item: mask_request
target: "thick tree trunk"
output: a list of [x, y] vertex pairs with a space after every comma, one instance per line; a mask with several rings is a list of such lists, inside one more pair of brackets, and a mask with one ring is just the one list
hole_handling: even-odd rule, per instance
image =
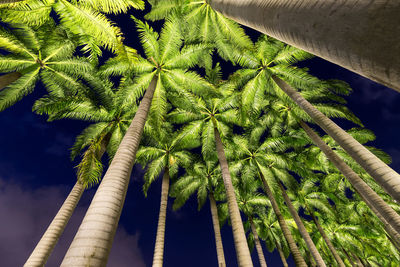
[[400, 14], [400, 2], [396, 0], [378, 1], [338, 0], [210, 0], [211, 7], [237, 22], [266, 34], [284, 42], [309, 52], [357, 73], [394, 89], [400, 92], [400, 58], [392, 55], [400, 55], [400, 27], [398, 21], [398, 14]]
[[400, 216], [374, 191], [341, 159], [310, 127], [305, 123], [301, 121], [300, 124], [315, 145], [319, 147], [326, 156], [339, 170], [345, 176], [355, 189], [365, 201], [368, 206], [375, 212], [375, 211], [383, 217], [387, 223], [388, 223], [398, 232], [400, 232]]
[[105, 267], [107, 263], [108, 257], [121, 213], [127, 190], [133, 165], [135, 161], [136, 154], [152, 100], [157, 81], [157, 74], [151, 82], [127, 131], [94, 197], [73, 241], [68, 250], [61, 264], [64, 267]]
[[280, 226], [284, 236], [287, 242], [297, 267], [306, 267], [307, 265], [298, 248], [290, 231], [282, 214], [270, 188], [266, 180], [261, 171], [262, 170], [259, 170], [260, 176], [264, 186], [264, 189], [271, 203], [273, 209], [277, 217]]
[[297, 104], [327, 133], [362, 167], [374, 178], [376, 182], [382, 186], [393, 198], [400, 202], [400, 175], [397, 173], [382, 161], [357, 141], [349, 134], [342, 129], [317, 109], [313, 106], [296, 91], [285, 82], [276, 76], [272, 76], [274, 80], [281, 89]]
[[224, 253], [223, 246], [220, 229], [220, 225], [219, 220], [217, 207], [215, 199], [213, 193], [209, 192], [210, 207], [212, 218], [213, 226], [215, 238], [217, 255], [218, 263], [218, 267], [226, 267], [226, 263]]
[[280, 256], [283, 266], [284, 267], [289, 267], [287, 262], [283, 251], [279, 243], [275, 240], [275, 244]]
[[236, 252], [239, 267], [253, 266], [245, 234], [241, 217], [236, 198], [234, 188], [232, 183], [227, 161], [225, 155], [224, 148], [217, 128], [214, 128], [214, 133], [216, 144], [216, 148], [220, 165], [222, 171], [222, 175], [225, 187], [228, 205], [229, 214], [231, 221]]
[[282, 192], [284, 199], [289, 210], [298, 227], [299, 231], [303, 238], [311, 254], [315, 260], [317, 266], [323, 266], [327, 267], [325, 263], [312, 240], [303, 223], [297, 212], [287, 194], [281, 183], [278, 180], [278, 184]]
[[[0, 76], [0, 91], [18, 79], [22, 76], [22, 74], [18, 72], [11, 72], [13, 73], [8, 73]], [[1, 0], [0, 3], [1, 5]]]
[[264, 254], [262, 248], [257, 231], [253, 221], [251, 217], [249, 217], [250, 224], [252, 233], [253, 235], [256, 248], [256, 249], [260, 263], [260, 266], [263, 267], [267, 267], [267, 265]]
[[160, 207], [158, 223], [157, 231], [156, 240], [153, 259], [153, 267], [162, 267], [163, 265], [164, 240], [165, 238], [166, 216], [169, 188], [169, 169], [166, 167], [164, 171], [164, 175], [163, 175], [161, 195]]
[[308, 211], [318, 229], [321, 235], [325, 241], [329, 249], [333, 255], [339, 266], [340, 267], [345, 267], [345, 265], [344, 263], [337, 252], [335, 248], [328, 237], [323, 229], [320, 224], [318, 220], [315, 216], [311, 209], [307, 206], [306, 207], [306, 208]]

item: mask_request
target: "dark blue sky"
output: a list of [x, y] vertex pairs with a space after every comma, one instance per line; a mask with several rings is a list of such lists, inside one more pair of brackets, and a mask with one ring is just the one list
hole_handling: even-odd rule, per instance
[[[0, 213], [2, 217], [0, 224], [0, 266], [21, 266], [57, 211], [76, 180], [74, 168], [78, 163], [69, 161], [69, 149], [72, 145], [75, 137], [87, 124], [68, 120], [47, 123], [45, 118], [32, 114], [31, 109], [34, 100], [46, 93], [43, 88], [39, 87], [34, 93], [0, 114]], [[377, 137], [376, 141], [369, 144], [382, 149], [393, 157], [392, 168], [400, 172], [400, 140], [398, 136], [400, 129], [400, 94], [332, 64], [316, 58], [301, 64], [310, 68], [311, 73], [322, 79], [341, 79], [347, 81], [355, 92], [347, 98], [349, 107], [361, 120], [367, 128], [373, 130]], [[121, 218], [120, 225], [109, 263], [110, 267], [137, 266], [151, 266], [158, 215], [161, 185], [159, 180], [151, 186], [146, 200], [142, 192], [142, 172], [139, 167], [135, 167]], [[183, 266], [200, 267], [217, 265], [212, 226], [208, 202], [198, 213], [196, 199], [192, 198], [187, 205], [178, 212], [173, 212], [169, 207], [167, 221], [164, 266], [169, 267]], [[48, 266], [58, 266], [93, 196], [95, 189], [91, 189], [85, 193], [77, 210], [49, 261]], [[227, 266], [237, 266], [230, 226], [225, 225], [222, 230]], [[137, 47], [134, 23], [127, 20], [128, 16], [124, 15], [118, 22], [126, 36], [129, 45]], [[277, 253], [270, 254], [265, 250], [267, 262], [270, 266], [280, 266], [280, 260]], [[338, 125], [348, 128], [349, 124], [339, 120]], [[255, 267], [259, 265], [254, 250], [253, 256]]]

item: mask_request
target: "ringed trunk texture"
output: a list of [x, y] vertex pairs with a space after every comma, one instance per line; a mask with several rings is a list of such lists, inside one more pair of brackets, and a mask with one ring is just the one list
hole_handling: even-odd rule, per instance
[[320, 233], [327, 245], [329, 249], [333, 255], [339, 266], [340, 267], [346, 267], [346, 266], [343, 261], [340, 257], [335, 248], [328, 237], [320, 224], [318, 220], [315, 216], [311, 209], [307, 206], [306, 207], [306, 208], [308, 211], [318, 229]]
[[306, 267], [307, 265], [298, 248], [290, 231], [282, 214], [270, 188], [264, 176], [261, 171], [262, 170], [259, 170], [260, 176], [264, 186], [264, 189], [271, 203], [273, 209], [277, 217], [279, 224], [287, 242], [290, 250], [294, 259], [295, 263], [297, 267]]
[[216, 148], [220, 165], [221, 166], [222, 174], [223, 179], [227, 197], [229, 214], [231, 221], [236, 252], [239, 267], [253, 266], [252, 260], [250, 254], [245, 234], [241, 217], [236, 198], [234, 188], [232, 183], [229, 169], [227, 160], [225, 156], [224, 148], [222, 143], [218, 129], [214, 126], [214, 135], [216, 143]]
[[367, 1], [351, 0], [281, 0], [210, 0], [211, 7], [237, 22], [254, 29], [341, 66], [377, 82], [394, 89], [400, 92], [400, 58], [392, 55], [400, 55], [400, 27], [398, 17], [400, 13], [400, 2], [396, 0], [377, 1], [371, 0]]
[[[0, 76], [0, 91], [18, 79], [22, 76], [22, 74], [18, 72], [11, 72], [13, 73], [8, 73]], [[0, 0], [0, 4], [2, 3], [1, 0]]]
[[155, 75], [151, 82], [127, 131], [94, 197], [73, 241], [68, 250], [61, 264], [64, 267], [105, 267], [107, 263], [108, 257], [121, 213], [127, 190], [133, 165], [141, 137], [157, 82], [158, 75]]
[[254, 237], [254, 240], [257, 252], [261, 267], [267, 267], [267, 264], [265, 258], [260, 241], [258, 235], [256, 228], [253, 221], [251, 217], [249, 219], [252, 233]]
[[296, 103], [327, 133], [362, 167], [374, 178], [376, 182], [382, 186], [386, 192], [387, 192], [395, 199], [400, 202], [400, 175], [392, 169], [377, 157], [331, 120], [313, 106], [296, 91], [285, 82], [276, 76], [272, 76], [274, 80], [281, 89]]
[[56, 215], [50, 224], [40, 240], [24, 265], [24, 267], [39, 267], [44, 266], [58, 241], [75, 209], [85, 189], [83, 185], [78, 181], [76, 183], [61, 207]]
[[366, 200], [366, 204], [371, 208], [373, 212], [376, 212], [382, 216], [386, 222], [390, 224], [397, 232], [400, 232], [400, 216], [374, 191], [340, 158], [309, 126], [301, 120], [300, 124], [307, 134], [316, 146], [320, 148], [325, 155], [339, 170], [348, 180], [360, 195], [362, 199]]
[[210, 203], [210, 207], [212, 218], [214, 232], [215, 238], [216, 247], [218, 263], [218, 267], [226, 267], [226, 263], [224, 253], [222, 239], [220, 230], [220, 226], [217, 207], [215, 199], [213, 193], [210, 193], [209, 196]]
[[280, 245], [276, 240], [275, 243], [275, 244], [280, 256], [283, 266], [284, 267], [289, 267], [287, 262], [283, 251]]
[[152, 267], [163, 267], [163, 259], [164, 245], [165, 235], [166, 219], [166, 215], [168, 200], [169, 186], [170, 180], [168, 168], [165, 168], [162, 183], [161, 197], [158, 224], [157, 230], [155, 247]]
[[315, 246], [301, 219], [298, 214], [291, 201], [286, 192], [286, 191], [280, 182], [278, 180], [278, 184], [282, 192], [284, 199], [289, 210], [298, 227], [299, 231], [303, 238], [312, 256], [315, 260], [317, 266], [322, 266], [326, 267], [326, 265], [320, 254]]

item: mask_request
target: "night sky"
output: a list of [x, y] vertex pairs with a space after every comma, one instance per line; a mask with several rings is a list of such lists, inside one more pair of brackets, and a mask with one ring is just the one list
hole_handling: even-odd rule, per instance
[[[45, 118], [32, 113], [31, 108], [35, 100], [45, 94], [45, 90], [39, 85], [34, 92], [14, 106], [0, 113], [0, 241], [0, 265], [8, 267], [22, 266], [76, 181], [74, 166], [79, 162], [71, 162], [69, 158], [69, 149], [72, 145], [75, 137], [83, 130], [87, 123], [77, 121], [65, 120], [48, 123]], [[384, 150], [393, 157], [392, 169], [400, 172], [400, 139], [398, 138], [400, 130], [400, 94], [392, 90], [368, 80], [321, 59], [315, 58], [302, 63], [301, 66], [307, 66], [312, 74], [322, 79], [341, 79], [349, 83], [354, 91], [347, 99], [349, 108], [358, 116], [367, 128], [372, 130], [377, 136], [377, 140], [368, 144]], [[161, 179], [157, 180], [150, 188], [147, 199], [142, 193], [143, 173], [140, 166], [135, 166], [108, 266], [114, 267], [137, 266], [151, 266], [157, 225], [161, 186]], [[201, 211], [197, 212], [197, 201], [195, 195], [181, 210], [174, 212], [169, 204], [167, 215], [164, 263], [164, 267], [189, 266], [194, 267], [217, 266], [217, 260], [209, 204], [207, 202]], [[48, 262], [47, 266], [58, 266], [70, 243], [97, 188], [93, 188], [85, 192], [78, 207]], [[224, 224], [222, 231], [227, 266], [237, 266], [232, 234], [230, 226]], [[136, 33], [133, 21], [129, 20], [129, 15], [114, 17], [125, 34], [127, 44], [138, 49]], [[278, 253], [269, 253], [264, 249], [267, 264], [271, 266], [282, 266]], [[356, 126], [340, 120], [335, 120], [339, 125], [346, 129]], [[259, 266], [255, 251], [252, 252], [254, 266]], [[140, 18], [143, 12], [130, 12]], [[289, 263], [293, 266], [293, 261], [289, 257]], [[231, 70], [226, 68], [225, 75]]]

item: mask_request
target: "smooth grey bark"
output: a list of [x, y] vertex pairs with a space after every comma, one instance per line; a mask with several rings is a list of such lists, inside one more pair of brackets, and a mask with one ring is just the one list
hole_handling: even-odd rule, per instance
[[340, 158], [309, 126], [302, 121], [299, 123], [306, 133], [317, 147], [318, 147], [333, 164], [347, 179], [352, 185], [355, 189], [360, 195], [362, 199], [366, 200], [366, 204], [371, 208], [373, 212], [376, 212], [381, 215], [385, 220], [388, 223], [398, 232], [400, 231], [400, 216], [374, 191]]
[[367, 172], [373, 177], [376, 182], [382, 186], [384, 190], [390, 194], [395, 199], [400, 202], [400, 175], [357, 141], [350, 135], [308, 102], [304, 97], [285, 82], [276, 76], [271, 77], [279, 87], [298, 105], [331, 137]]
[[72, 243], [69, 248], [61, 264], [62, 267], [105, 267], [107, 262], [125, 198], [133, 165], [135, 161], [136, 154], [147, 118], [158, 79], [157, 73], [152, 80], [126, 133], [95, 195]]
[[266, 34], [284, 42], [311, 53], [391, 88], [400, 91], [400, 57], [396, 56], [400, 54], [400, 25], [398, 15], [400, 11], [400, 1], [396, 0], [295, 0], [209, 0], [211, 7], [237, 22]]
[[260, 262], [260, 266], [263, 267], [267, 267], [267, 265], [264, 254], [262, 248], [257, 231], [253, 221], [251, 217], [249, 217], [250, 225], [251, 229], [254, 239], [255, 244], [258, 257]]
[[22, 76], [22, 74], [18, 72], [12, 72], [0, 76], [0, 91], [18, 79]]
[[218, 267], [226, 267], [226, 263], [224, 253], [222, 239], [220, 230], [220, 226], [218, 212], [216, 202], [213, 193], [209, 192], [210, 207], [212, 218], [214, 232], [216, 247], [218, 263]]
[[236, 252], [239, 267], [253, 266], [252, 260], [250, 254], [243, 226], [243, 224], [238, 206], [233, 185], [231, 179], [230, 172], [228, 167], [228, 163], [225, 155], [223, 143], [222, 143], [218, 129], [214, 126], [214, 135], [216, 144], [216, 148], [221, 169], [227, 198], [229, 214], [231, 221]]
[[287, 206], [292, 216], [295, 221], [299, 231], [303, 238], [312, 256], [315, 260], [317, 266], [322, 266], [326, 267], [326, 265], [320, 254], [315, 246], [301, 219], [293, 205], [284, 188], [280, 182], [278, 180], [278, 184], [280, 188]]
[[312, 210], [307, 206], [306, 207], [306, 208], [312, 218], [320, 233], [327, 245], [329, 249], [333, 255], [339, 266], [340, 267], [344, 267], [346, 266], [343, 261], [340, 257], [335, 248], [331, 242], [327, 235], [320, 224], [318, 220], [315, 216]]
[[280, 256], [283, 266], [284, 267], [289, 267], [287, 262], [283, 251], [279, 243], [275, 240], [275, 244]]
[[163, 267], [163, 259], [165, 235], [166, 219], [166, 214], [168, 201], [169, 185], [170, 183], [169, 170], [167, 166], [164, 171], [162, 182], [161, 198], [160, 203], [160, 207], [156, 239], [152, 267]]
[[264, 176], [261, 171], [260, 169], [259, 171], [260, 177], [264, 186], [264, 189], [270, 201], [275, 214], [276, 214], [278, 221], [284, 236], [288, 244], [290, 250], [294, 259], [295, 263], [297, 267], [306, 267], [307, 265], [298, 248], [290, 231], [282, 214], [274, 196]]

